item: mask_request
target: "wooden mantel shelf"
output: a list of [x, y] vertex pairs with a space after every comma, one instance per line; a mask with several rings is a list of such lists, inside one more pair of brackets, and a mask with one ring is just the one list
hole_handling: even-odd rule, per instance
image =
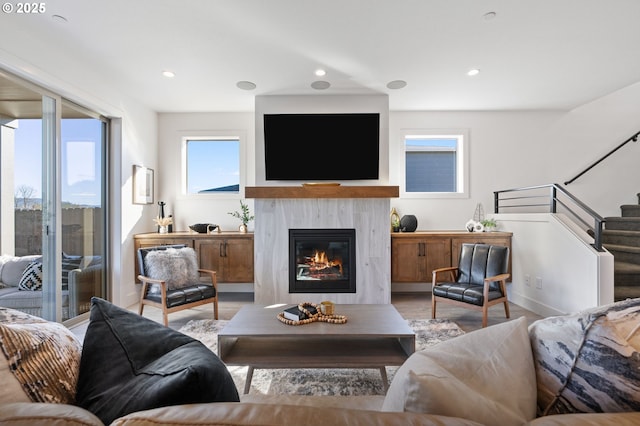
[[245, 187], [245, 198], [252, 198], [271, 199], [286, 198], [292, 199], [301, 198], [394, 198], [399, 197], [399, 186], [357, 186], [325, 185], [319, 184], [317, 185], [289, 186], [269, 186]]

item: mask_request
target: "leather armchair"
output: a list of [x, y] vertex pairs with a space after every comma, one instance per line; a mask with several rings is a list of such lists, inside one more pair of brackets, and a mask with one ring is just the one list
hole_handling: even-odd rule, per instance
[[439, 268], [433, 271], [432, 288], [432, 318], [436, 319], [436, 306], [438, 302], [453, 304], [462, 307], [482, 311], [482, 327], [487, 327], [488, 318], [488, 308], [503, 302], [506, 316], [510, 317], [509, 308], [505, 284], [510, 275], [508, 273], [509, 251], [508, 247], [482, 244], [462, 244], [459, 260], [458, 267]]

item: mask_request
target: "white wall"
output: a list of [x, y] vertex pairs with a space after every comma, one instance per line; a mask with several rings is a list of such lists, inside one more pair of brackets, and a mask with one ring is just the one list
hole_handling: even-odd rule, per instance
[[[241, 135], [241, 151], [245, 174], [240, 180], [251, 187], [255, 183], [254, 122], [254, 114], [250, 112], [244, 113], [159, 113], [159, 126], [158, 147], [160, 155], [156, 178], [158, 182], [158, 191], [156, 199], [167, 202], [165, 214], [173, 214], [175, 222], [174, 229], [178, 231], [189, 231], [188, 226], [195, 223], [217, 223], [224, 231], [237, 230], [241, 222], [227, 213], [241, 209], [238, 201], [244, 197], [243, 193], [237, 195], [227, 194], [206, 194], [188, 195], [182, 194], [182, 137], [187, 136], [213, 136], [225, 134], [229, 136]], [[246, 200], [253, 213], [253, 200]], [[145, 232], [154, 231], [151, 222]], [[249, 229], [253, 230], [253, 223], [249, 223]]]
[[562, 217], [545, 213], [537, 214], [504, 214], [496, 216], [501, 228], [514, 234], [512, 245], [512, 282], [508, 284], [509, 300], [525, 308], [544, 316], [565, 314], [613, 302], [613, 256], [607, 252], [598, 252], [590, 244], [594, 241], [585, 232], [564, 221]]

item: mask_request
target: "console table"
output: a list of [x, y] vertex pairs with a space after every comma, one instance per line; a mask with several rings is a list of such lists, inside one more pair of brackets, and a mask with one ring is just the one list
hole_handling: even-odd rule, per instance
[[[175, 232], [166, 234], [152, 233], [138, 234], [134, 236], [135, 257], [139, 248], [164, 245], [184, 244], [195, 249], [198, 259], [200, 268], [213, 270], [217, 272], [217, 283], [250, 283], [254, 281], [254, 242], [253, 233], [225, 232], [206, 234], [202, 234], [191, 232]], [[135, 265], [136, 278], [140, 273], [136, 256]]]
[[512, 232], [478, 232], [456, 231], [418, 231], [410, 232], [391, 233], [391, 281], [411, 283], [432, 282], [432, 271], [437, 268], [457, 266], [462, 243], [481, 243], [495, 245], [507, 246], [510, 250], [509, 273], [511, 273], [511, 246]]

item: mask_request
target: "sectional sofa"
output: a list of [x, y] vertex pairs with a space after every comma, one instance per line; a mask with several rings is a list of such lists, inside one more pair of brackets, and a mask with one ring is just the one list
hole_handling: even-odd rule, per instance
[[[27, 356], [21, 362], [9, 357], [6, 368], [0, 368], [0, 424], [113, 425], [363, 425], [617, 425], [640, 425], [640, 299], [634, 299], [565, 316], [543, 319], [528, 327], [525, 319], [521, 318], [465, 334], [413, 354], [397, 371], [385, 396], [336, 396], [246, 395], [241, 401], [226, 368], [213, 353], [198, 341], [94, 297], [92, 302], [90, 322], [83, 343], [59, 324], [51, 323], [10, 310], [0, 308], [0, 341], [5, 352], [11, 340], [30, 340], [48, 335], [48, 341], [59, 342], [48, 354], [40, 354], [48, 361], [50, 378], [19, 380], [16, 371], [29, 370]], [[65, 360], [50, 353], [67, 354]]]

